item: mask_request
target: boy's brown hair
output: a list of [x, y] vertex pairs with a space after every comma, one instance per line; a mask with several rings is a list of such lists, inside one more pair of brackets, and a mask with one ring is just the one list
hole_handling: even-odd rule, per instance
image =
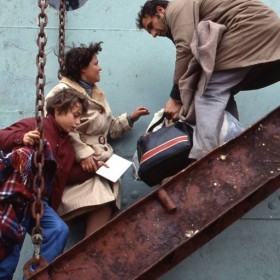
[[87, 111], [89, 106], [87, 97], [73, 88], [65, 88], [60, 91], [56, 93], [52, 96], [48, 98], [46, 107], [47, 115], [52, 115], [54, 116], [55, 109], [57, 109], [62, 113], [66, 113], [71, 109], [78, 103], [80, 103], [82, 107], [82, 112], [84, 115]]

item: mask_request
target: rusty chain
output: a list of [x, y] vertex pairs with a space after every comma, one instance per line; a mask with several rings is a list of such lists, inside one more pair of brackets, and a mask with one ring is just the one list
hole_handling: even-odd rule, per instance
[[[31, 235], [34, 248], [34, 253], [32, 258], [25, 263], [23, 270], [25, 277], [28, 278], [34, 274], [38, 268], [41, 268], [47, 264], [44, 258], [40, 254], [41, 245], [43, 241], [43, 230], [40, 225], [41, 219], [44, 213], [44, 206], [41, 195], [44, 189], [44, 180], [43, 176], [44, 156], [43, 151], [44, 145], [43, 141], [44, 137], [43, 129], [44, 123], [44, 90], [46, 79], [44, 69], [46, 62], [45, 48], [47, 41], [47, 36], [44, 29], [49, 21], [45, 11], [49, 4], [49, 0], [38, 0], [38, 5], [41, 10], [37, 18], [38, 25], [40, 29], [37, 38], [36, 42], [38, 46], [38, 53], [36, 57], [37, 74], [35, 84], [36, 82], [36, 92], [35, 113], [36, 127], [40, 133], [40, 143], [34, 146], [34, 155], [33, 160], [36, 171], [33, 181], [32, 187], [34, 195], [34, 200], [31, 206], [31, 210], [32, 216], [35, 221], [35, 225], [32, 231]], [[30, 268], [34, 266], [35, 272]]]
[[36, 199], [33, 204], [32, 209], [32, 215], [36, 222], [35, 228], [33, 230], [34, 234], [42, 234], [42, 230], [40, 226], [40, 220], [43, 215], [44, 211], [44, 207], [41, 199], [41, 195], [44, 189], [43, 168], [44, 163], [43, 148], [43, 136], [44, 102], [44, 88], [46, 80], [44, 69], [46, 63], [46, 59], [45, 48], [47, 41], [47, 36], [44, 30], [47, 24], [48, 20], [47, 13], [46, 15], [45, 10], [48, 6], [49, 2], [48, 0], [38, 0], [38, 6], [40, 7], [41, 11], [38, 16], [38, 25], [40, 28], [39, 32], [37, 36], [38, 53], [36, 57], [36, 63], [38, 72], [36, 78], [36, 97], [35, 112], [36, 124], [37, 128], [40, 133], [40, 141], [38, 145], [35, 145], [34, 163], [36, 168], [36, 174], [33, 183], [33, 190], [36, 195]]
[[40, 28], [36, 41], [38, 46], [38, 53], [36, 57], [37, 74], [35, 84], [36, 82], [36, 98], [35, 111], [36, 127], [40, 133], [40, 139], [39, 144], [34, 146], [35, 151], [33, 159], [36, 169], [36, 173], [33, 182], [33, 190], [35, 199], [31, 206], [31, 210], [32, 216], [35, 221], [35, 225], [32, 231], [32, 241], [34, 245], [34, 256], [30, 263], [38, 263], [42, 258], [40, 255], [40, 247], [43, 241], [43, 230], [40, 224], [41, 219], [44, 213], [44, 206], [41, 195], [44, 189], [44, 180], [43, 175], [44, 157], [43, 150], [44, 142], [43, 144], [44, 134], [43, 130], [44, 122], [44, 90], [46, 79], [44, 69], [46, 63], [46, 59], [45, 48], [47, 41], [47, 36], [44, 29], [48, 22], [48, 18], [45, 11], [49, 4], [49, 0], [38, 0], [38, 5], [41, 10], [37, 18], [39, 28]]
[[61, 79], [61, 71], [64, 67], [64, 58], [65, 40], [65, 21], [66, 9], [65, 0], [60, 0], [59, 11], [59, 50], [58, 61], [60, 66], [58, 72], [58, 79]]

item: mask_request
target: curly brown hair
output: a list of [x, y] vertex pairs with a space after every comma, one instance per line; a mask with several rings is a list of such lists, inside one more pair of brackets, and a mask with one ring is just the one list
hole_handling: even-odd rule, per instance
[[101, 44], [104, 42], [99, 42], [95, 43], [90, 43], [88, 47], [84, 44], [82, 44], [78, 47], [74, 47], [74, 45], [65, 55], [64, 67], [61, 70], [61, 75], [77, 82], [79, 82], [81, 78], [81, 71], [82, 69], [87, 67], [91, 61], [94, 55], [97, 55], [101, 50], [102, 52]]

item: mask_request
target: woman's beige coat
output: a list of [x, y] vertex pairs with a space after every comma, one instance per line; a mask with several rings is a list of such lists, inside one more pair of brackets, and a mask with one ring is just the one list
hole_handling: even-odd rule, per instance
[[[129, 125], [126, 113], [120, 116], [115, 118], [112, 114], [110, 107], [102, 90], [94, 86], [91, 99], [87, 94], [85, 90], [77, 83], [67, 78], [63, 77], [58, 85], [53, 88], [46, 97], [46, 101], [51, 96], [63, 88], [68, 87], [74, 88], [80, 92], [88, 96], [89, 104], [89, 109], [86, 115], [82, 117], [81, 123], [77, 129], [77, 133], [71, 133], [75, 151], [76, 159], [79, 161], [95, 153], [101, 154], [95, 158], [104, 161], [108, 160], [113, 153], [113, 149], [107, 141], [108, 136], [113, 139], [121, 136], [127, 131], [132, 129]], [[73, 186], [68, 186], [64, 191], [62, 198], [62, 202], [58, 210], [58, 213], [68, 219], [76, 215], [89, 210], [87, 206], [94, 206], [99, 205], [116, 200], [117, 207], [120, 207], [120, 203], [119, 182], [111, 183], [107, 180], [94, 174], [92, 178], [81, 184]]]

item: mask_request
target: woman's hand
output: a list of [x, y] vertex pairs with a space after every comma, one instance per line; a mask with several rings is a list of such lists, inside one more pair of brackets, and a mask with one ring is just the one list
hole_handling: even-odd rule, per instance
[[34, 145], [39, 143], [40, 139], [40, 132], [37, 130], [32, 130], [34, 131], [30, 131], [24, 134], [23, 139], [23, 144], [26, 146], [34, 146]]
[[81, 166], [84, 171], [89, 172], [94, 172], [94, 173], [102, 166], [104, 166], [108, 168], [108, 166], [105, 162], [97, 160], [97, 159], [94, 157], [99, 155], [95, 154], [81, 160], [80, 163]]
[[134, 122], [136, 122], [140, 117], [145, 115], [149, 115], [150, 113], [148, 109], [144, 107], [138, 107], [129, 115], [131, 120]]

